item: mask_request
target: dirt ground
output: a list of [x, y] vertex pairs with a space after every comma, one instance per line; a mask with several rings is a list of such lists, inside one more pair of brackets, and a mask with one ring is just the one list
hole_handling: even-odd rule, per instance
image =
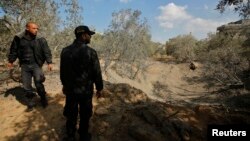
[[[187, 64], [164, 63], [155, 61], [151, 61], [144, 73], [140, 73], [136, 80], [131, 80], [122, 78], [113, 71], [109, 70], [109, 77], [103, 75], [105, 82], [104, 97], [97, 100], [95, 97], [93, 101], [94, 107], [94, 112], [92, 117], [90, 130], [93, 136], [93, 141], [108, 141], [112, 140], [123, 141], [165, 141], [166, 139], [177, 140], [206, 140], [206, 129], [207, 125], [212, 123], [223, 124], [229, 124], [233, 123], [242, 124], [250, 124], [250, 95], [248, 91], [241, 93], [236, 92], [226, 93], [218, 93], [216, 87], [210, 87], [209, 83], [202, 79], [202, 66], [198, 67], [195, 71], [190, 70]], [[9, 80], [0, 83], [0, 141], [61, 141], [65, 136], [65, 119], [62, 114], [65, 98], [61, 91], [62, 87], [59, 79], [58, 64], [55, 64], [53, 73], [45, 71], [46, 75], [45, 85], [48, 95], [49, 101], [49, 105], [45, 110], [41, 107], [38, 96], [33, 99], [37, 104], [33, 111], [29, 112], [26, 111], [27, 100], [24, 96], [24, 93], [20, 83]]]

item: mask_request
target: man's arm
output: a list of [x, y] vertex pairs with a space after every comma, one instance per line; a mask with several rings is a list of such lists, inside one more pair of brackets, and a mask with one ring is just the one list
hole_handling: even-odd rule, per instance
[[9, 67], [13, 66], [13, 61], [14, 63], [18, 56], [18, 48], [20, 40], [18, 36], [15, 36], [10, 47], [10, 50], [8, 56], [8, 63], [9, 61], [8, 66]]
[[63, 48], [60, 55], [60, 78], [62, 85], [65, 85], [65, 80], [64, 67], [64, 61], [63, 54], [65, 49]]
[[42, 46], [44, 54], [46, 62], [47, 62], [48, 66], [48, 70], [50, 70], [51, 72], [52, 68], [52, 56], [51, 51], [49, 47], [45, 38], [41, 38], [40, 40], [41, 40], [43, 47]]
[[93, 59], [93, 70], [94, 74], [93, 72], [95, 86], [96, 86], [97, 93], [97, 97], [98, 95], [102, 95], [98, 93], [100, 93], [100, 92], [103, 88], [103, 81], [102, 76], [101, 69], [97, 53], [96, 52], [95, 50], [92, 55]]

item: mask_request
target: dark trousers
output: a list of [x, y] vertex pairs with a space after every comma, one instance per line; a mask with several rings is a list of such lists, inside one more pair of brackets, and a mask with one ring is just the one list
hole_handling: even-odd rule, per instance
[[92, 115], [92, 94], [90, 93], [84, 92], [78, 93], [74, 93], [74, 90], [67, 90], [66, 93], [64, 89], [64, 93], [66, 96], [66, 100], [63, 114], [67, 119], [66, 123], [67, 133], [70, 136], [74, 136], [76, 129], [78, 113], [80, 114], [80, 120], [78, 132], [80, 136], [85, 136], [88, 134], [89, 122], [90, 119]]
[[33, 76], [35, 86], [36, 86], [37, 91], [39, 96], [44, 97], [46, 92], [43, 84], [44, 80], [44, 75], [42, 69], [36, 64], [21, 64], [21, 74], [23, 86], [26, 92], [28, 93], [32, 93], [32, 78]]

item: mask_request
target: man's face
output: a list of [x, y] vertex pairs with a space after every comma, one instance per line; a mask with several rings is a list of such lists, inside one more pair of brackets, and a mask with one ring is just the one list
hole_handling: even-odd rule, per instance
[[32, 35], [36, 36], [38, 32], [38, 25], [34, 24], [35, 23], [32, 23], [28, 24], [28, 26], [26, 28], [27, 31]]
[[90, 43], [91, 39], [91, 35], [87, 34], [89, 33], [84, 33], [83, 36], [84, 41], [85, 39], [85, 43], [88, 43], [86, 44]]

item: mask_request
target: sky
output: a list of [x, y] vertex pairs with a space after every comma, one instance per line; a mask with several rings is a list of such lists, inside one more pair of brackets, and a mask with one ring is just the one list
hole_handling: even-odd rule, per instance
[[175, 37], [179, 35], [191, 34], [198, 39], [202, 39], [206, 38], [208, 33], [215, 33], [217, 27], [227, 23], [239, 20], [240, 18], [237, 13], [233, 12], [231, 6], [222, 15], [219, 11], [215, 10], [217, 4], [219, 0], [79, 0], [80, 4], [83, 9], [83, 23], [89, 26], [94, 27], [97, 32], [102, 33], [109, 28], [112, 18], [112, 12], [118, 12], [123, 9], [139, 10], [142, 12], [141, 19], [146, 18], [150, 27], [150, 31], [152, 39], [152, 41], [164, 43], [170, 39]]

